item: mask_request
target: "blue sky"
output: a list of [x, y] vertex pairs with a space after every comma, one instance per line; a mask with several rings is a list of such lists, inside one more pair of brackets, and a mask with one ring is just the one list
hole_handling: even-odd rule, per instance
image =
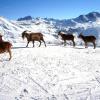
[[100, 0], [0, 0], [0, 16], [3, 16], [10, 19], [15, 19], [29, 15], [31, 15], [33, 17], [45, 17], [61, 19], [65, 19], [74, 18], [82, 14], [86, 14], [93, 11], [100, 12]]

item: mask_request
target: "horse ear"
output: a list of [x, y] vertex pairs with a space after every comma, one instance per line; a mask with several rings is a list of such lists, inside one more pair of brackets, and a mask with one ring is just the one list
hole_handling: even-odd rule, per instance
[[80, 35], [84, 34], [82, 33], [81, 31]]
[[58, 31], [58, 34], [62, 33], [60, 32], [62, 31]]
[[27, 32], [25, 31], [27, 30], [23, 31], [23, 33]]
[[26, 33], [28, 30], [25, 30]]

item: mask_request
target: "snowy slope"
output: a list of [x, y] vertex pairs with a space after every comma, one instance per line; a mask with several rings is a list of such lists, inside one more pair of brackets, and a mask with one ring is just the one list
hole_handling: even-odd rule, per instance
[[[30, 16], [22, 18], [20, 18], [22, 19], [17, 21], [11, 20], [9, 20], [3, 17], [0, 17], [0, 31], [2, 30], [3, 35], [4, 33], [4, 39], [9, 41], [13, 43], [18, 43], [23, 42], [22, 38], [21, 37], [21, 33], [25, 30], [27, 30], [35, 32], [41, 32], [43, 33], [45, 37], [45, 41], [48, 43], [56, 44], [60, 42], [56, 37], [57, 37], [57, 34], [59, 30], [66, 31], [70, 32], [68, 33], [76, 34], [76, 36], [81, 32], [82, 32], [86, 35], [95, 35], [97, 39], [97, 46], [100, 46], [100, 14], [97, 12], [92, 12], [86, 15], [80, 15], [80, 16], [76, 18], [70, 19], [67, 20], [67, 19], [62, 20], [50, 18], [33, 18]], [[81, 44], [82, 43], [77, 43], [77, 44]], [[77, 39], [76, 43], [77, 41], [79, 42]]]
[[[37, 18], [30, 20], [14, 21], [6, 19], [7, 18], [0, 17], [0, 30], [5, 33], [4, 34], [3, 36], [4, 40], [10, 41], [13, 44], [12, 49], [12, 54], [13, 56], [10, 62], [8, 59], [9, 55], [5, 53], [4, 54], [0, 54], [0, 100], [100, 100], [100, 48], [93, 49], [93, 47], [88, 47], [90, 48], [86, 49], [85, 50], [83, 46], [78, 46], [82, 41], [78, 40], [76, 36], [75, 41], [77, 45], [74, 49], [73, 47], [68, 45], [64, 47], [59, 44], [62, 42], [61, 39], [57, 39], [55, 36], [57, 35], [57, 31], [63, 29], [74, 33], [77, 34], [82, 31], [86, 34], [90, 34], [92, 33], [98, 38], [97, 42], [99, 47], [100, 45], [100, 41], [98, 41], [100, 38], [100, 20], [98, 15], [98, 17], [93, 12], [93, 15], [81, 16], [78, 18], [82, 17], [83, 21], [79, 22], [74, 19], [68, 20], [66, 25], [66, 20], [61, 21], [61, 20], [50, 19], [42, 18]], [[21, 35], [22, 31], [25, 31], [23, 30], [28, 30], [37, 32], [42, 32], [47, 45], [45, 48], [43, 44], [42, 45], [39, 49], [38, 44], [38, 42], [35, 43], [35, 48], [32, 48], [32, 43], [30, 43], [28, 48], [24, 47], [26, 46], [26, 40], [22, 40]], [[88, 19], [92, 17], [90, 16], [94, 16], [92, 22]], [[68, 25], [70, 26], [65, 26]]]
[[[55, 26], [47, 23], [42, 19], [31, 21], [32, 20], [24, 21], [15, 21], [11, 20], [11, 21], [5, 18], [1, 17], [0, 18], [0, 30], [2, 34], [3, 32], [3, 36], [4, 40], [10, 41], [10, 42], [14, 43], [18, 43], [23, 42], [22, 38], [21, 37], [21, 33], [26, 30], [28, 30], [34, 32], [42, 32], [44, 35], [45, 41], [48, 43], [55, 43], [55, 40], [57, 43], [57, 39], [54, 37], [56, 30], [57, 29], [53, 28]], [[52, 41], [51, 39], [52, 37]]]
[[[21, 38], [21, 33], [25, 30], [29, 30], [35, 32], [42, 32], [45, 36], [46, 41], [47, 43], [51, 43], [55, 44], [55, 43], [59, 42], [58, 39], [56, 39], [58, 31], [60, 30], [64, 31], [68, 31], [70, 33], [78, 35], [81, 31], [82, 32], [86, 35], [95, 35], [97, 39], [97, 45], [100, 46], [100, 13], [96, 12], [91, 12], [91, 13], [84, 15], [80, 15], [80, 16], [76, 18], [70, 19], [67, 20], [67, 19], [62, 20], [50, 18], [32, 18], [31, 16], [27, 16], [18, 20], [19, 21], [9, 20], [3, 17], [0, 17], [0, 30], [2, 30], [4, 34], [4, 39], [5, 39], [12, 42], [13, 43], [23, 42]], [[81, 43], [76, 43], [79, 44]]]
[[21, 44], [17, 47], [16, 45], [16, 48], [12, 48], [13, 57], [11, 61], [7, 61], [8, 57], [9, 56], [5, 53], [0, 55], [0, 61], [1, 59], [0, 66], [0, 100], [100, 100], [100, 47], [95, 50], [91, 48], [85, 49], [82, 47], [78, 47], [74, 48], [69, 46], [65, 47], [61, 46], [49, 46], [45, 47], [43, 46], [39, 48], [40, 47], [30, 48], [32, 47], [26, 48], [24, 48], [25, 44], [24, 43], [22, 47]]

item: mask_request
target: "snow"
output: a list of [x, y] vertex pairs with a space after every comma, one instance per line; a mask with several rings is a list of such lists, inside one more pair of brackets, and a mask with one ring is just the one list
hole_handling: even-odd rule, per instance
[[1, 59], [0, 66], [0, 100], [100, 100], [100, 48], [96, 48], [95, 50], [91, 47], [90, 46], [87, 50], [83, 47], [79, 46], [77, 46], [74, 48], [70, 46], [65, 46], [67, 47], [60, 46], [48, 45], [45, 48], [43, 44], [40, 48], [36, 45], [33, 49], [30, 44], [28, 48], [25, 48], [26, 44], [16, 44], [18, 43], [14, 44], [12, 49], [13, 57], [11, 61], [7, 61], [9, 55], [5, 53], [0, 55], [0, 61]]
[[[47, 20], [40, 18], [36, 20], [36, 19], [29, 21], [11, 21], [6, 19], [2, 17], [0, 17], [0, 31], [5, 34], [3, 34], [3, 39], [7, 41], [10, 41], [13, 45], [12, 49], [12, 53], [13, 57], [12, 57], [11, 61], [8, 61], [9, 55], [6, 53], [0, 54], [0, 100], [100, 100], [100, 48], [93, 49], [93, 46], [88, 47], [90, 48], [85, 49], [84, 46], [78, 46], [84, 42], [77, 37], [78, 33], [76, 32], [74, 33], [76, 46], [74, 49], [73, 47], [68, 45], [64, 47], [61, 43], [63, 43], [62, 42], [61, 38], [57, 38], [57, 27], [55, 26], [53, 21], [49, 23]], [[42, 32], [44, 36], [44, 40], [46, 41], [47, 46], [46, 48], [42, 42], [42, 47], [38, 47], [39, 43], [40, 42], [35, 42], [35, 46], [33, 49], [31, 41], [28, 48], [26, 48], [26, 39], [22, 41], [21, 33], [25, 30], [26, 30], [34, 32]], [[87, 34], [92, 34], [92, 33], [98, 37], [97, 43], [98, 47], [100, 44], [100, 39], [99, 41], [100, 35], [100, 18], [97, 18], [96, 22], [80, 23], [76, 22], [73, 20], [76, 24], [77, 25], [70, 27], [74, 29], [75, 29], [83, 27], [84, 29], [84, 33]], [[69, 26], [64, 27], [68, 30]]]
[[[92, 21], [84, 23], [80, 23], [72, 19], [71, 20], [70, 18], [71, 22], [77, 23], [73, 26], [74, 25], [70, 26], [65, 24], [65, 26], [63, 25], [64, 26], [60, 26], [65, 23], [64, 22], [62, 19], [62, 21], [54, 19], [53, 20], [48, 18], [49, 19], [41, 18], [35, 18], [31, 20], [19, 21], [9, 20], [3, 17], [0, 17], [0, 31], [2, 32], [3, 36], [4, 39], [13, 43], [16, 43], [20, 41], [21, 42], [19, 38], [21, 37], [21, 33], [26, 30], [28, 30], [34, 32], [40, 32], [44, 34], [46, 42], [48, 43], [52, 43], [55, 44], [53, 43], [59, 44], [59, 42], [56, 36], [57, 36], [57, 32], [60, 30], [64, 30], [64, 29], [68, 31], [71, 28], [73, 30], [72, 34], [76, 34], [76, 35], [80, 33], [81, 32], [83, 32], [83, 34], [88, 35], [92, 35], [96, 36], [97, 40], [97, 46], [100, 46], [100, 18], [98, 17], [97, 16], [96, 21], [92, 22]], [[78, 43], [81, 41], [76, 40], [77, 44], [81, 44], [82, 43]], [[85, 14], [84, 17], [86, 17]]]

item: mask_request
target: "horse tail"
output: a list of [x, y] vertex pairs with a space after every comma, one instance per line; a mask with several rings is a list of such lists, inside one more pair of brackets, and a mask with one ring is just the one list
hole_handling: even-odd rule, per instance
[[44, 36], [42, 33], [38, 34], [42, 37]]
[[11, 48], [12, 47], [12, 43], [9, 42], [9, 47]]
[[96, 40], [96, 37], [94, 35], [94, 40]]
[[12, 46], [12, 43], [8, 42], [4, 42], [6, 43], [6, 47], [9, 48], [13, 47]]

